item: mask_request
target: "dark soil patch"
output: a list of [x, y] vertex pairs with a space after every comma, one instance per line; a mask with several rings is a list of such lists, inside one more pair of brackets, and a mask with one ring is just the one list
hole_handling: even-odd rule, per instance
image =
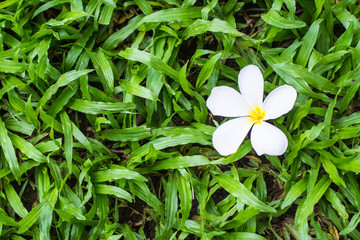
[[[30, 212], [33, 207], [37, 207], [35, 206], [37, 205], [39, 200], [38, 199], [38, 194], [35, 188], [32, 187], [30, 183], [29, 182], [25, 189], [21, 200], [25, 208]], [[11, 184], [13, 185], [16, 183], [14, 182]], [[20, 185], [19, 188], [21, 187]]]
[[125, 224], [126, 224], [137, 231], [141, 228], [143, 228], [144, 234], [145, 232], [146, 237], [151, 239], [155, 238], [155, 229], [156, 225], [155, 221], [147, 217], [146, 212], [146, 208], [150, 208], [149, 207], [145, 202], [138, 198], [137, 197], [133, 203], [128, 203], [122, 207], [119, 208], [119, 222]]
[[183, 42], [180, 46], [179, 53], [178, 51], [178, 56], [180, 63], [184, 65], [188, 60], [189, 62], [191, 58], [194, 54], [196, 50], [197, 46], [197, 38], [194, 38], [192, 37], [187, 40]]
[[215, 193], [212, 196], [213, 201], [214, 199], [215, 204], [217, 204], [226, 198], [229, 194], [225, 189], [221, 188], [217, 189]]

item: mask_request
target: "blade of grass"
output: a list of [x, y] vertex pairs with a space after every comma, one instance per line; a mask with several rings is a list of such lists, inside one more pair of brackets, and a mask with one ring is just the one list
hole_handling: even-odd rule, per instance
[[277, 211], [273, 208], [260, 201], [254, 194], [241, 183], [237, 181], [233, 178], [227, 175], [223, 174], [218, 174], [220, 175], [215, 175], [213, 176], [216, 181], [226, 190], [231, 194], [236, 197], [239, 201], [250, 206], [260, 209], [263, 212], [275, 212]]
[[0, 142], [2, 151], [4, 154], [6, 160], [14, 176], [17, 181], [20, 177], [20, 175], [19, 164], [12, 143], [8, 135], [8, 132], [6, 128], [4, 123], [0, 116]]

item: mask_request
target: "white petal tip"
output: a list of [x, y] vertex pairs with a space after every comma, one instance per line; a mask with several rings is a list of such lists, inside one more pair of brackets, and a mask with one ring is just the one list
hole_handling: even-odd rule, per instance
[[275, 119], [289, 112], [293, 107], [297, 97], [297, 94], [296, 89], [289, 85], [282, 85], [275, 89], [271, 92], [269, 94], [266, 98], [263, 105], [264, 110], [266, 113], [264, 120]]
[[246, 66], [241, 69], [241, 71], [245, 70], [254, 71], [260, 70], [259, 67], [253, 64], [250, 64]]
[[258, 156], [265, 154], [272, 156], [279, 156], [283, 154], [286, 150], [288, 146], [288, 141], [285, 134], [281, 130], [274, 126], [268, 123], [264, 122], [261, 124], [256, 124], [253, 128], [251, 132], [251, 142], [254, 149]]
[[218, 127], [215, 131], [213, 135], [213, 145], [220, 155], [225, 156], [235, 153], [243, 141], [246, 136], [252, 125], [252, 124], [248, 117], [240, 117], [242, 118], [237, 118], [226, 122]]
[[241, 93], [249, 104], [253, 107], [261, 104], [263, 100], [264, 83], [264, 79], [262, 74], [260, 70], [257, 66], [253, 65], [248, 65], [240, 70], [238, 77], [238, 81], [239, 87]]
[[240, 93], [234, 89], [230, 87], [224, 86], [220, 86], [212, 89], [211, 93], [206, 102], [206, 105], [213, 115], [219, 116], [230, 117], [237, 117], [246, 115], [249, 110], [249, 107], [243, 99]]

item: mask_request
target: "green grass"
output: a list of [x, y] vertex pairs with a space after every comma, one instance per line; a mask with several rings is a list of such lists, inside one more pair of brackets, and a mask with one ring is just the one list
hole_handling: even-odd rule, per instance
[[[359, 146], [360, 128], [359, 96], [360, 76], [360, 4], [356, 1], [306, 0], [202, 1], [189, 0], [135, 1], [97, 0], [4, 0], [0, 5], [0, 239], [127, 239], [217, 239], [221, 240], [244, 239], [359, 239], [360, 205], [360, 150]], [[297, 89], [298, 97], [292, 112], [272, 122], [285, 133], [290, 145], [282, 157], [256, 156], [249, 140], [245, 140], [237, 152], [227, 157], [220, 156], [211, 146], [212, 132], [226, 119], [214, 118], [207, 109], [205, 102], [214, 86], [229, 86], [237, 89], [237, 73], [248, 64], [255, 64], [262, 70], [265, 80], [265, 95], [279, 85], [288, 84]]]

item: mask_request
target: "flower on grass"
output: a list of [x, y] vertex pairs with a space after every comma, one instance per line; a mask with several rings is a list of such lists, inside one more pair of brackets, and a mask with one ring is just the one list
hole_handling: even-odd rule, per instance
[[252, 127], [250, 135], [251, 143], [257, 155], [267, 154], [274, 156], [282, 155], [288, 147], [288, 141], [285, 134], [279, 129], [273, 125], [266, 122], [266, 120], [275, 119], [289, 112], [293, 107], [297, 96], [297, 92], [292, 86], [286, 85], [280, 86], [272, 91], [263, 102], [264, 80], [261, 71], [256, 65], [248, 65], [239, 71], [238, 81], [240, 93], [232, 88], [225, 86], [215, 87], [212, 91], [206, 103], [213, 115], [228, 117], [238, 117], [228, 121], [218, 127], [213, 134], [213, 146], [220, 154], [225, 156], [236, 152], [239, 147]]

